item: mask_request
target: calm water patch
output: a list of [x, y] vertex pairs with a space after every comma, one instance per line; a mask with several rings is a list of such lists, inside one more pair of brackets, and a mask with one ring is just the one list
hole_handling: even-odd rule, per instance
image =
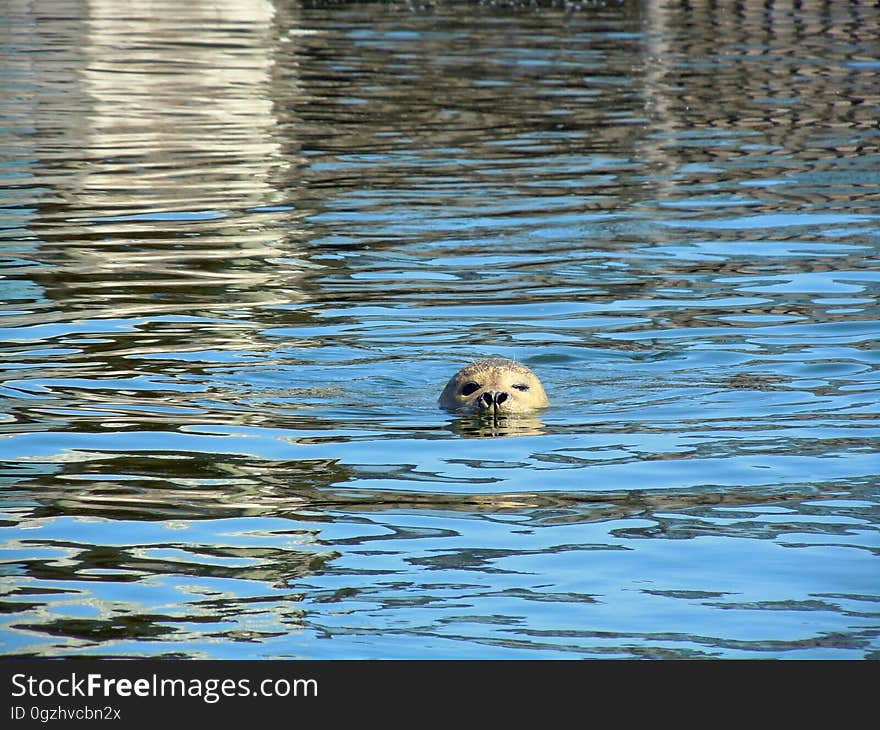
[[[880, 380], [878, 376], [880, 207], [876, 8], [857, 3], [805, 4], [796, 17], [783, 5], [635, 2], [531, 5], [197, 1], [141, 16], [110, 1], [51, 0], [46, 4], [13, 3], [0, 22], [0, 421], [0, 652], [7, 655], [233, 658], [877, 658], [880, 654]], [[491, 354], [519, 359], [540, 374], [552, 405], [536, 414], [490, 425], [438, 410], [436, 399], [449, 376], [468, 359]]]

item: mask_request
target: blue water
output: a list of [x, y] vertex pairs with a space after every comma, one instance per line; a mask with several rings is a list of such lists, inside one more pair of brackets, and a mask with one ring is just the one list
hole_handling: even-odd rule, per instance
[[[234, 658], [741, 658], [860, 659], [880, 657], [880, 349], [880, 144], [876, 33], [880, 10], [860, 4], [725, 6], [648, 2], [500, 4], [189, 2], [142, 16], [115, 3], [48, 0], [38, 9], [16, 2], [0, 21], [0, 649], [4, 655]], [[484, 354], [516, 358], [538, 372], [551, 401], [548, 410], [491, 425], [437, 409], [438, 392], [459, 366]]]

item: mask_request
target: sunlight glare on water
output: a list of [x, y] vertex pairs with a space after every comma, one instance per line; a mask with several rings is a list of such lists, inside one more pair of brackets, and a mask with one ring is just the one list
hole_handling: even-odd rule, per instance
[[[211, 0], [131, 6], [106, 0], [12, 0], [0, 21], [0, 483], [3, 587], [0, 654], [244, 658], [878, 658], [880, 649], [880, 492], [878, 488], [880, 161], [876, 43], [879, 9], [860, 2], [681, 3], [659, 0], [594, 3], [374, 3]], [[546, 411], [489, 424], [437, 408], [438, 392], [461, 364], [487, 354], [518, 359], [539, 373], [551, 402]]]

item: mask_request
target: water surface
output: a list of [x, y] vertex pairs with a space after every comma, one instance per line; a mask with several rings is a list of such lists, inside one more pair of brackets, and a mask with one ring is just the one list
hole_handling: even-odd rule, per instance
[[[109, 0], [12, 2], [0, 22], [0, 360], [1, 653], [8, 655], [234, 658], [878, 658], [880, 654], [880, 527], [878, 246], [880, 242], [879, 11], [862, 3], [681, 4], [668, 1], [567, 4], [201, 2], [124, 7]], [[540, 373], [552, 405], [533, 417], [488, 426], [438, 410], [436, 399], [448, 376], [474, 356], [515, 357]]]

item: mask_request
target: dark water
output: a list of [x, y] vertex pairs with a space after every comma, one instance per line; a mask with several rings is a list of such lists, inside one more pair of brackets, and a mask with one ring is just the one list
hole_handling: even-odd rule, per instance
[[[7, 1], [0, 23], [0, 498], [3, 510], [0, 649], [6, 655], [182, 656], [216, 658], [436, 658], [665, 657], [874, 658], [880, 657], [879, 250], [880, 238], [880, 10], [859, 2], [486, 4], [219, 2]], [[453, 371], [473, 356], [514, 356], [540, 373], [552, 405], [539, 415], [488, 427], [438, 411], [435, 397]]]

